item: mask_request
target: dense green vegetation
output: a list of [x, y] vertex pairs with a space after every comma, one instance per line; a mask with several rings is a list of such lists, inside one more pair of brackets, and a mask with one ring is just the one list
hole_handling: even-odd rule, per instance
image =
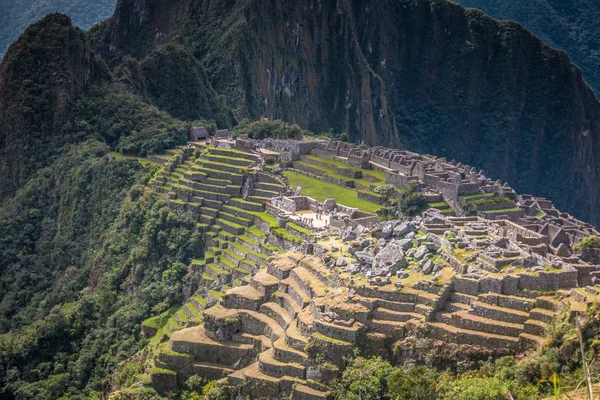
[[383, 196], [390, 205], [383, 206], [377, 210], [380, 218], [386, 220], [402, 218], [408, 216], [414, 216], [423, 211], [428, 207], [427, 200], [425, 196], [418, 192], [418, 185], [412, 185], [405, 190], [401, 191], [389, 184], [385, 184], [375, 188], [374, 192]]
[[144, 156], [148, 154], [155, 154], [187, 142], [191, 125], [175, 119], [168, 114], [142, 101], [136, 96], [120, 89], [115, 85], [105, 85], [90, 88], [75, 104], [73, 111], [75, 130], [79, 137], [94, 137], [104, 142], [117, 151], [124, 154]]
[[144, 345], [139, 336], [141, 321], [153, 313], [158, 314], [181, 301], [181, 285], [190, 259], [201, 254], [201, 240], [195, 230], [196, 224], [190, 217], [171, 212], [160, 198], [142, 186], [132, 184], [145, 174], [139, 163], [129, 160], [114, 160], [108, 155], [106, 146], [95, 142], [87, 142], [74, 148], [52, 166], [42, 171], [18, 194], [0, 209], [2, 264], [0, 315], [2, 331], [0, 339], [0, 383], [18, 399], [43, 398], [83, 398], [103, 388], [105, 378], [117, 365]]
[[582, 70], [584, 79], [595, 89], [596, 93], [600, 93], [600, 34], [597, 28], [597, 23], [600, 18], [600, 6], [598, 2], [593, 0], [579, 0], [575, 1], [551, 0], [518, 1], [504, 0], [454, 0], [460, 4], [467, 7], [479, 8], [494, 18], [519, 22], [551, 46], [565, 50], [571, 58]]
[[89, 29], [95, 24], [111, 16], [114, 10], [116, 0], [21, 0], [17, 1], [11, 0], [0, 0], [0, 60], [8, 48], [23, 32], [29, 25], [34, 23], [41, 19], [48, 14], [58, 12], [66, 14], [72, 18], [75, 25], [85, 30]]
[[137, 157], [161, 151], [186, 142], [190, 125], [175, 119], [127, 91], [120, 81], [114, 81], [105, 64], [89, 50], [82, 32], [72, 27], [68, 17], [52, 14], [28, 30], [7, 54], [0, 68], [0, 167], [1, 171], [0, 236], [0, 397], [23, 399], [93, 398], [107, 387], [106, 377], [113, 373], [118, 364], [145, 346], [139, 335], [142, 321], [181, 303], [181, 286], [190, 260], [201, 255], [201, 243], [196, 224], [190, 217], [173, 213], [159, 196], [149, 190], [146, 184], [157, 167], [151, 162], [139, 162]]
[[290, 124], [280, 120], [272, 120], [263, 118], [257, 121], [250, 121], [246, 119], [240, 122], [240, 124], [232, 131], [232, 135], [236, 136], [243, 135], [248, 135], [249, 138], [254, 139], [274, 138], [275, 139], [299, 139], [303, 136], [311, 135], [311, 133], [302, 129], [296, 124]]

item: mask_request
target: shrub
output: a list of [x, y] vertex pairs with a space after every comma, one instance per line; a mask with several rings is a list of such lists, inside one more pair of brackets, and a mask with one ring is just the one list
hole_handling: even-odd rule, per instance
[[583, 252], [589, 251], [593, 249], [600, 249], [600, 237], [594, 236], [589, 236], [585, 238], [580, 242], [573, 246], [574, 251]]

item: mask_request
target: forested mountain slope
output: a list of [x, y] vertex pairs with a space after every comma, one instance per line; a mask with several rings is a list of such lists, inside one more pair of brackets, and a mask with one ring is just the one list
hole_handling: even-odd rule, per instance
[[[599, 166], [600, 104], [593, 92], [564, 52], [553, 49], [516, 23], [495, 21], [479, 11], [441, 0], [402, 0], [391, 2], [360, 0], [290, 2], [276, 1], [198, 1], [190, 2], [119, 1], [113, 18], [91, 31], [92, 46], [115, 68], [127, 54], [142, 60], [159, 46], [176, 42], [203, 64], [212, 87], [231, 104], [237, 118], [266, 116], [291, 121], [318, 132], [334, 127], [338, 132], [347, 131], [352, 140], [375, 144], [406, 146], [411, 150], [453, 158], [485, 170], [489, 176], [508, 181], [520, 192], [531, 192], [551, 198], [561, 208], [589, 221], [598, 222], [599, 185], [600, 173]], [[162, 74], [167, 87], [181, 87], [177, 80]]]
[[75, 25], [83, 29], [87, 30], [95, 24], [109, 17], [114, 10], [116, 0], [4, 0], [0, 0], [0, 60], [7, 50], [11, 43], [15, 41], [24, 31], [29, 25], [34, 23], [41, 19], [47, 14], [59, 12], [69, 15], [73, 20]]
[[106, 387], [105, 379], [120, 361], [128, 357], [143, 345], [139, 340], [140, 321], [149, 316], [151, 310], [164, 310], [180, 300], [185, 264], [201, 254], [201, 241], [192, 218], [171, 212], [157, 196], [146, 189], [145, 184], [156, 167], [144, 162], [145, 167], [134, 157], [157, 152], [186, 142], [189, 125], [168, 115], [121, 88], [123, 78], [113, 79], [106, 66], [87, 46], [83, 33], [72, 26], [69, 18], [62, 15], [51, 15], [28, 29], [11, 49], [0, 67], [0, 236], [0, 399], [41, 399], [58, 398], [81, 399], [93, 397]]
[[576, 64], [582, 69], [585, 80], [595, 89], [596, 93], [600, 93], [600, 33], [597, 28], [597, 24], [600, 17], [600, 3], [593, 0], [538, 0], [522, 1], [500, 0], [453, 0], [461, 5], [480, 9], [492, 17], [503, 20], [515, 20], [537, 35], [549, 45], [565, 50]]

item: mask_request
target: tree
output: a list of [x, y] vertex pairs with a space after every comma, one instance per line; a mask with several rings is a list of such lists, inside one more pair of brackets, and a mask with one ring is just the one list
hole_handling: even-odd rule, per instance
[[409, 216], [413, 216], [424, 210], [427, 206], [427, 201], [426, 197], [418, 192], [418, 185], [413, 184], [409, 186], [409, 187], [405, 192], [401, 193], [398, 205], [400, 210], [403, 215]]
[[581, 258], [586, 261], [594, 263], [600, 262], [600, 258], [597, 253], [600, 248], [600, 237], [594, 236], [588, 236], [578, 243], [573, 246], [573, 249], [581, 254]]
[[434, 400], [437, 398], [436, 387], [436, 381], [438, 374], [432, 369], [422, 366], [417, 367], [412, 366], [395, 369], [388, 378], [388, 386], [390, 399], [395, 400]]
[[357, 357], [352, 363], [343, 373], [335, 394], [336, 399], [363, 400], [375, 400], [382, 399], [387, 391], [387, 378], [392, 368], [390, 363], [379, 357], [368, 359], [361, 357]]
[[476, 216], [478, 212], [478, 211], [477, 207], [475, 203], [471, 201], [468, 201], [464, 203], [463, 202], [462, 207], [463, 211], [466, 216]]

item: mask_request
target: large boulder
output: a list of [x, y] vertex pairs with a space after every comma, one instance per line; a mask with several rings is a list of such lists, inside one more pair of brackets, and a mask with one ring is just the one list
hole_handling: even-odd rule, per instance
[[430, 232], [428, 233], [427, 233], [426, 237], [431, 244], [432, 244], [434, 248], [432, 249], [437, 250], [439, 250], [441, 248], [442, 244], [442, 238], [441, 238], [437, 235]]
[[400, 247], [403, 251], [407, 251], [409, 249], [413, 246], [413, 243], [411, 239], [403, 239], [397, 242]]
[[353, 227], [347, 227], [349, 228], [345, 229], [341, 236], [342, 241], [345, 242], [351, 241], [357, 238], [357, 233], [351, 228]]
[[414, 256], [414, 258], [418, 260], [420, 259], [427, 254], [428, 250], [424, 245], [422, 245], [415, 251]]
[[432, 260], [427, 260], [424, 264], [422, 268], [422, 272], [427, 275], [432, 273], [435, 265]]
[[373, 259], [373, 270], [375, 274], [380, 276], [385, 275], [398, 269], [406, 267], [406, 260], [402, 248], [398, 242], [393, 242], [384, 247]]
[[395, 236], [399, 236], [403, 237], [409, 233], [412, 232], [417, 232], [418, 230], [416, 226], [413, 223], [409, 222], [405, 222], [398, 225], [394, 227], [393, 233]]
[[362, 264], [372, 265], [373, 261], [373, 256], [369, 253], [365, 251], [359, 251], [354, 254], [355, 258]]

